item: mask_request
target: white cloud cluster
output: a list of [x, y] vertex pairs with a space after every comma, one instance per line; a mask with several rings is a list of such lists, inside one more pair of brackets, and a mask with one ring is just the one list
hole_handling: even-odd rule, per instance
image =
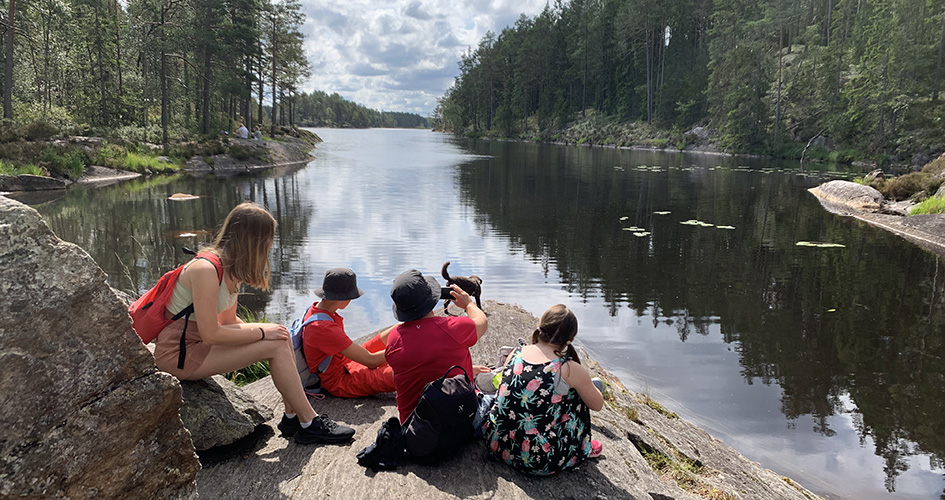
[[341, 2], [322, 0], [301, 0], [307, 19], [302, 31], [306, 38], [305, 50], [312, 67], [312, 76], [304, 86], [305, 91], [319, 90], [331, 93], [336, 92], [348, 99], [378, 110], [414, 112], [426, 116], [433, 112], [437, 99], [445, 93], [459, 73], [458, 66], [461, 56], [469, 47], [476, 47], [487, 31], [499, 32], [516, 21], [522, 13], [533, 18], [545, 7], [547, 0], [470, 0], [461, 2], [453, 0], [348, 0]]

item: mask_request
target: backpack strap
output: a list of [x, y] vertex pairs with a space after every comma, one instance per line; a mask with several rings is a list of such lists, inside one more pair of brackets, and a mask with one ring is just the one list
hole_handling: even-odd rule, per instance
[[[182, 318], [186, 318], [180, 340], [179, 348], [178, 367], [179, 371], [183, 369], [186, 356], [186, 345], [185, 341], [187, 328], [191, 315], [194, 311], [194, 304], [192, 303], [171, 318], [175, 321]], [[197, 255], [193, 260], [200, 259], [210, 262], [214, 267], [217, 273], [219, 285], [223, 283], [223, 272], [222, 263], [219, 257], [215, 253], [209, 252], [203, 252]], [[189, 253], [188, 249], [184, 249], [185, 253]]]
[[[327, 321], [334, 322], [333, 318], [329, 315], [325, 313], [314, 313], [303, 321], [299, 328], [299, 333], [300, 351], [304, 358], [304, 350], [301, 346], [303, 342], [302, 338], [304, 327], [315, 321]], [[316, 368], [316, 374], [324, 373], [329, 366], [333, 356], [329, 355], [319, 362]]]

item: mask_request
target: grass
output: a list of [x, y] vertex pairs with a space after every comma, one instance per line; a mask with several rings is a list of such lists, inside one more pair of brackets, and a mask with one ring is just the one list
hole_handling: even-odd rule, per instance
[[142, 173], [162, 173], [175, 172], [178, 170], [178, 166], [172, 163], [167, 163], [159, 160], [157, 156], [149, 155], [144, 155], [132, 152], [127, 152], [124, 161], [124, 167], [129, 170]]
[[648, 395], [644, 395], [642, 400], [640, 402], [648, 406], [659, 413], [671, 419], [677, 419], [679, 418], [677, 414], [664, 408], [660, 403], [654, 400]]
[[[223, 374], [224, 377], [239, 386], [243, 386], [268, 376], [270, 372], [268, 361], [259, 361], [239, 370], [232, 372]], [[259, 315], [241, 305], [239, 309], [238, 315], [242, 321], [249, 323], [263, 323], [268, 322], [268, 318]]]
[[34, 164], [16, 165], [0, 161], [0, 175], [31, 175], [42, 176], [46, 175], [45, 171], [40, 167]]
[[931, 197], [912, 208], [911, 215], [928, 214], [940, 214], [945, 213], [945, 197]]

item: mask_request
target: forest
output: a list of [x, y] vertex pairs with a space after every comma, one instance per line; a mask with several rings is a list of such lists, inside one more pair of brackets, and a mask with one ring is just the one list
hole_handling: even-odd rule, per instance
[[298, 0], [6, 0], [2, 3], [2, 50], [4, 70], [2, 85], [4, 123], [34, 136], [54, 130], [64, 134], [138, 136], [164, 145], [187, 137], [218, 134], [222, 130], [233, 130], [239, 121], [251, 128], [260, 124], [266, 132], [279, 125], [362, 126], [422, 126], [426, 121], [417, 115], [379, 112], [318, 91], [307, 94], [299, 90], [311, 73], [303, 48], [304, 38], [299, 30], [306, 19]]
[[523, 17], [497, 35], [490, 32], [461, 58], [457, 82], [441, 97], [433, 117], [435, 127], [474, 136], [488, 135], [535, 140], [554, 140], [562, 129], [590, 120], [643, 124], [653, 129], [667, 131], [674, 143], [683, 146], [694, 138], [685, 133], [697, 125], [710, 128], [718, 145], [726, 151], [795, 157], [812, 139], [831, 152], [828, 159], [918, 162], [945, 151], [945, 107], [942, 78], [945, 47], [945, 3], [939, 0], [555, 0], [536, 18]]
[[428, 119], [417, 114], [400, 112], [378, 111], [346, 100], [336, 93], [330, 95], [321, 91], [314, 91], [309, 94], [300, 94], [295, 101], [297, 113], [296, 122], [302, 126], [320, 127], [365, 128], [379, 127], [390, 128], [430, 128]]

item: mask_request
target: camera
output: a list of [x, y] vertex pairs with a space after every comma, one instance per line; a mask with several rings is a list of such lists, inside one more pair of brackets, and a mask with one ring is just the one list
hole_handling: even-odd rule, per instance
[[450, 287], [441, 287], [440, 299], [443, 300], [451, 300], [454, 298], [451, 294], [452, 288]]

